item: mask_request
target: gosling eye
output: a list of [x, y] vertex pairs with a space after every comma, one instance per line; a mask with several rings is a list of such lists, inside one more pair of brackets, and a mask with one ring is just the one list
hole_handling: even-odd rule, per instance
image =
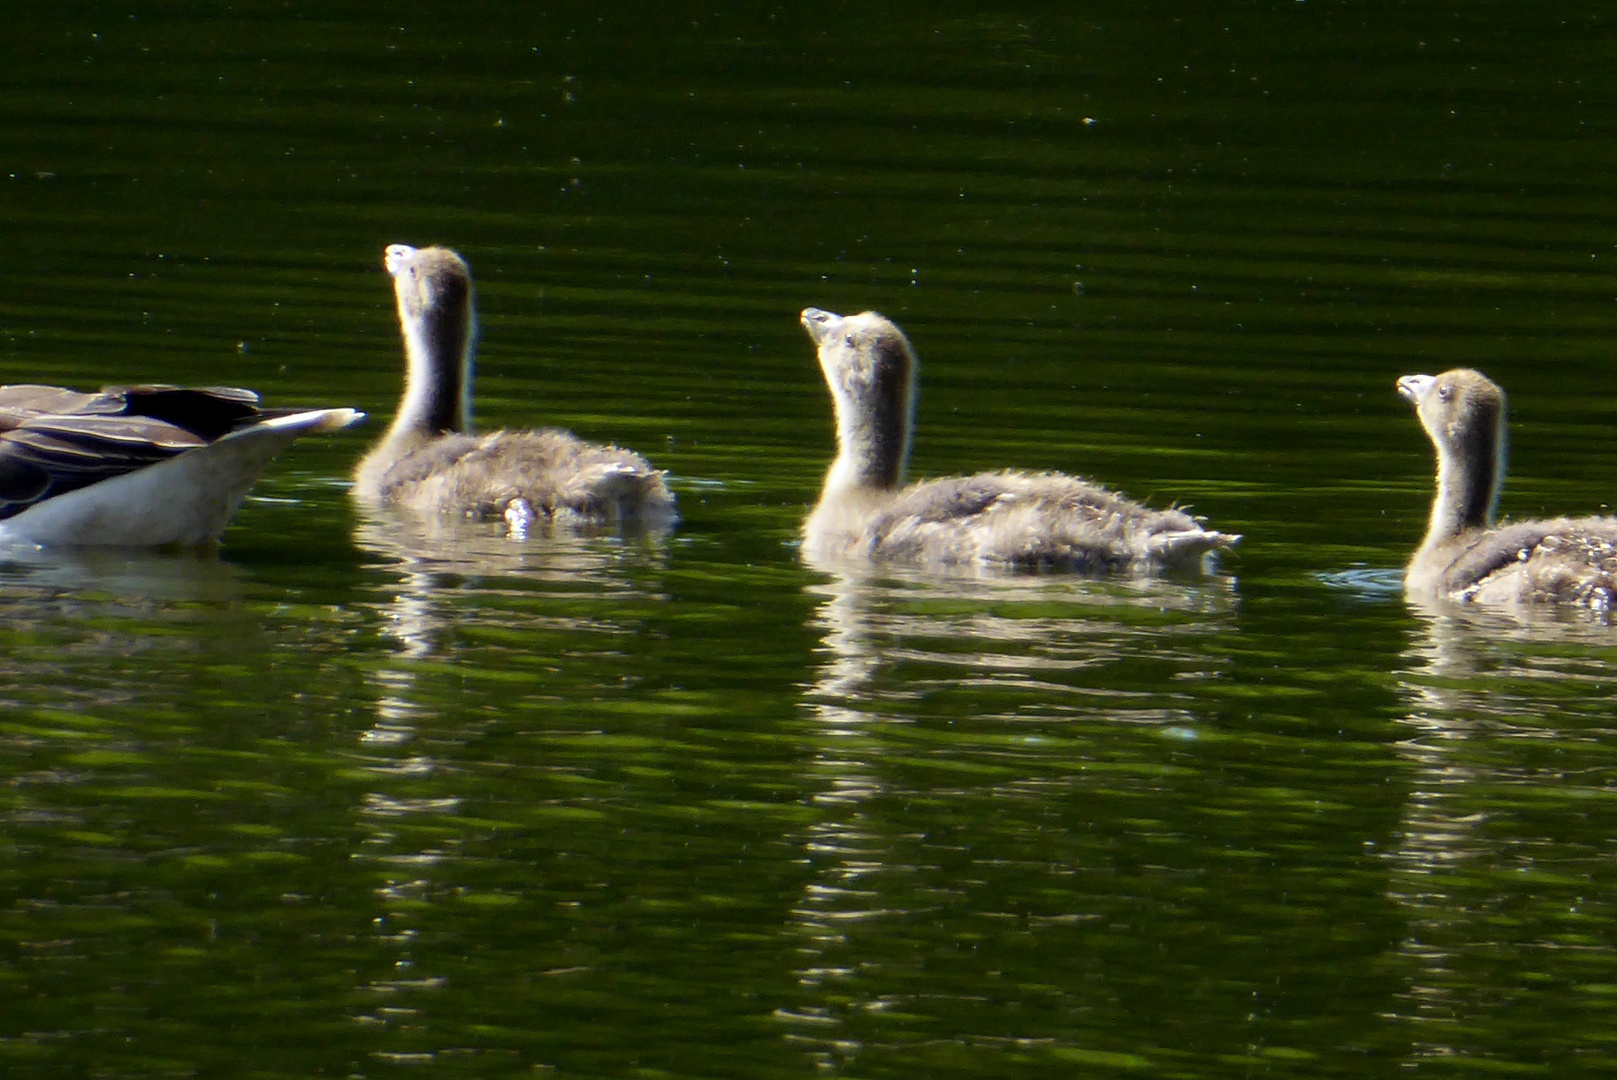
[[855, 338], [851, 333], [844, 336], [844, 345], [851, 348], [855, 346]]
[[1448, 402], [1453, 397], [1453, 389], [1450, 384], [1442, 383], [1436, 387], [1438, 398], [1444, 402]]

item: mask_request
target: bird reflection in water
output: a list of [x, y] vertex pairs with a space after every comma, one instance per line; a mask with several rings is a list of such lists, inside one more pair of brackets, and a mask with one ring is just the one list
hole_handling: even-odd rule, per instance
[[[1530, 911], [1549, 900], [1531, 893], [1544, 887], [1521, 872], [1554, 873], [1559, 860], [1582, 861], [1581, 844], [1545, 818], [1559, 800], [1607, 795], [1600, 768], [1580, 769], [1579, 756], [1587, 751], [1590, 763], [1606, 764], [1613, 693], [1609, 664], [1617, 649], [1607, 613], [1569, 607], [1527, 604], [1486, 606], [1411, 597], [1416, 626], [1398, 681], [1407, 709], [1399, 752], [1409, 769], [1398, 847], [1391, 852], [1390, 896], [1407, 911], [1407, 928], [1395, 951], [1408, 963], [1400, 1016], [1412, 1024], [1411, 1056], [1416, 1059], [1477, 1058], [1491, 1051], [1479, 1033], [1489, 1031], [1496, 998], [1521, 992], [1518, 985], [1479, 985], [1479, 972], [1514, 970], [1500, 958], [1542, 944], [1512, 936], [1535, 933]], [[1531, 797], [1544, 807], [1541, 814], [1520, 815], [1521, 800]], [[1556, 763], [1548, 770], [1538, 767], [1548, 754]]]
[[[28, 544], [0, 545], [0, 678], [0, 704], [13, 693], [27, 693], [44, 683], [68, 688], [88, 701], [129, 700], [142, 693], [143, 670], [136, 659], [149, 653], [235, 649], [243, 656], [261, 647], [261, 627], [255, 615], [238, 602], [243, 594], [243, 573], [211, 552], [163, 551], [128, 548], [39, 548]], [[148, 677], [172, 681], [172, 670], [161, 674], [154, 666]]]
[[[418, 963], [419, 914], [465, 885], [466, 845], [477, 831], [459, 821], [467, 801], [480, 806], [492, 796], [481, 785], [507, 763], [481, 760], [475, 744], [494, 730], [539, 723], [534, 717], [575, 673], [564, 668], [576, 658], [585, 677], [611, 678], [600, 671], [635, 627], [624, 622], [635, 603], [659, 598], [646, 583], [661, 564], [664, 549], [652, 540], [561, 534], [514, 540], [502, 522], [481, 522], [383, 509], [365, 509], [356, 524], [355, 541], [372, 559], [376, 621], [399, 650], [371, 672], [376, 694], [373, 723], [359, 736], [359, 766], [375, 779], [358, 809], [363, 837], [356, 854], [377, 867], [375, 933], [395, 961], [362, 988], [374, 1005], [360, 1021], [405, 1032], [423, 1023], [444, 976]], [[484, 678], [468, 682], [459, 672], [463, 668]], [[387, 1059], [412, 1064], [409, 1052]]]
[[[1064, 576], [945, 574], [920, 570], [817, 564], [827, 580], [807, 588], [819, 600], [814, 619], [823, 634], [816, 679], [802, 693], [814, 745], [809, 784], [818, 814], [799, 837], [810, 876], [786, 929], [798, 957], [799, 1002], [776, 1011], [776, 1018], [822, 1069], [841, 1068], [860, 1054], [865, 1016], [897, 1008], [926, 1011], [902, 979], [878, 975], [893, 955], [881, 942], [914, 934], [915, 919], [977, 918], [993, 886], [943, 873], [942, 863], [962, 856], [945, 850], [953, 814], [978, 815], [976, 799], [1020, 801], [1066, 790], [1075, 780], [1045, 754], [1071, 723], [1115, 723], [1189, 729], [1197, 723], [1188, 689], [1198, 679], [1217, 676], [1207, 645], [1236, 608], [1232, 580], [1199, 577], [1194, 585], [1153, 578], [1084, 579]], [[1133, 690], [1118, 690], [1117, 671], [1148, 650], [1154, 671]], [[914, 759], [923, 754], [960, 768], [931, 787], [917, 776]], [[937, 818], [917, 836], [905, 807], [915, 801], [936, 807]], [[918, 743], [912, 735], [938, 725], [948, 727], [948, 740]], [[1092, 913], [1066, 912], [1046, 916], [1051, 922], [1092, 917]], [[1183, 685], [1163, 687], [1162, 666], [1172, 668]], [[986, 856], [976, 864], [986, 880], [998, 876]]]
[[354, 532], [357, 544], [381, 563], [384, 582], [374, 605], [387, 634], [398, 641], [400, 664], [381, 666], [374, 674], [379, 691], [376, 722], [365, 737], [369, 745], [399, 745], [411, 739], [417, 717], [433, 708], [414, 692], [417, 669], [409, 662], [429, 659], [452, 660], [467, 646], [462, 633], [470, 626], [487, 631], [505, 628], [528, 634], [617, 631], [606, 615], [615, 601], [650, 597], [635, 570], [660, 563], [663, 549], [651, 538], [627, 540], [567, 533], [514, 541], [503, 527], [445, 516], [375, 509], [362, 511]]

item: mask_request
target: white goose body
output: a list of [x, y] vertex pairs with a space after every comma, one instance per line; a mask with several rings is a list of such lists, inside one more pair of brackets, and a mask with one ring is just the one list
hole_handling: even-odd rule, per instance
[[1422, 596], [1486, 603], [1513, 602], [1557, 602], [1609, 609], [1617, 595], [1617, 519], [1606, 517], [1560, 518], [1495, 524], [1495, 512], [1506, 469], [1506, 399], [1502, 390], [1478, 371], [1457, 368], [1439, 375], [1408, 375], [1397, 380], [1398, 393], [1412, 404], [1437, 453], [1437, 479], [1427, 533], [1405, 570], [1405, 591]]
[[873, 311], [845, 317], [810, 307], [802, 312], [801, 323], [816, 344], [820, 366], [831, 391], [837, 423], [838, 454], [827, 475], [819, 502], [803, 528], [803, 552], [809, 559], [860, 559], [1108, 573], [1146, 573], [1202, 565], [1209, 553], [1233, 545], [1240, 537], [1211, 530], [1183, 510], [1154, 510], [1096, 484], [1064, 474], [1005, 471], [902, 484], [911, 440], [916, 362], [907, 339], [895, 324]]
[[393, 280], [407, 363], [405, 391], [390, 429], [357, 466], [352, 492], [359, 500], [424, 512], [507, 520], [518, 533], [532, 521], [569, 527], [612, 526], [658, 529], [671, 525], [678, 517], [662, 473], [633, 451], [586, 442], [564, 430], [499, 431], [480, 435], [471, 433], [471, 379], [475, 320], [471, 275], [462, 257], [447, 249], [390, 245], [383, 262]]
[[361, 419], [364, 414], [352, 409], [262, 410], [253, 392], [234, 388], [185, 388], [155, 385], [107, 388], [97, 393], [82, 393], [57, 387], [26, 384], [0, 387], [0, 542], [61, 546], [208, 546], [218, 541], [226, 525], [263, 469], [296, 439], [305, 434], [337, 430]]

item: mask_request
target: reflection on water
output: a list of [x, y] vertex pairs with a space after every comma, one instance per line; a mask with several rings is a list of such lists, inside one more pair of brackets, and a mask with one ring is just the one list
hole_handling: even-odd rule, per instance
[[426, 706], [413, 701], [411, 691], [419, 669], [407, 662], [432, 658], [448, 663], [477, 663], [470, 647], [539, 650], [547, 640], [565, 640], [568, 652], [581, 652], [580, 639], [609, 643], [612, 635], [628, 631], [600, 613], [617, 611], [620, 601], [658, 601], [639, 573], [662, 559], [656, 539], [624, 539], [566, 534], [519, 539], [509, 536], [504, 524], [366, 508], [357, 520], [354, 536], [358, 547], [381, 560], [375, 607], [388, 636], [399, 642], [398, 662], [378, 666], [373, 674], [380, 692], [377, 723], [366, 737], [374, 743], [399, 743], [409, 739], [409, 717]]
[[[1160, 662], [1194, 668], [1206, 658], [1176, 643], [1179, 636], [1213, 633], [1219, 625], [1237, 609], [1234, 579], [1222, 575], [1188, 581], [1145, 577], [1108, 579], [984, 572], [943, 573], [906, 567], [821, 567], [831, 581], [810, 591], [822, 598], [816, 617], [825, 630], [820, 678], [812, 693], [823, 697], [844, 686], [864, 701], [893, 691], [877, 674], [904, 665], [901, 696], [923, 695], [938, 686], [986, 686], [1038, 695], [1044, 708], [1098, 707], [1109, 719], [1162, 720], [1158, 705], [1131, 712], [1128, 694], [1069, 673], [1128, 662], [1146, 651]], [[1187, 670], [1174, 677], [1189, 680], [1211, 675]]]
[[[637, 580], [622, 572], [628, 565], [643, 567], [660, 559], [661, 538], [596, 536], [562, 532], [551, 535], [514, 538], [502, 523], [470, 521], [447, 515], [426, 516], [365, 507], [355, 525], [354, 538], [359, 547], [377, 557], [399, 578], [392, 600], [381, 607], [407, 656], [426, 656], [436, 652], [433, 635], [445, 625], [455, 607], [479, 598], [518, 598], [538, 590], [555, 599], [595, 600], [639, 592]], [[540, 626], [549, 629], [590, 629], [589, 619], [570, 614], [541, 621]]]
[[[1617, 825], [1617, 815], [1608, 808], [1614, 776], [1606, 746], [1617, 730], [1612, 720], [1617, 691], [1611, 672], [1617, 660], [1617, 643], [1605, 614], [1546, 605], [1492, 608], [1434, 601], [1412, 603], [1416, 631], [1400, 681], [1407, 701], [1407, 736], [1397, 745], [1412, 774], [1388, 891], [1409, 913], [1408, 927], [1397, 953], [1408, 961], [1408, 985], [1398, 1014], [1411, 1025], [1411, 1053], [1417, 1058], [1450, 1060], [1506, 1057], [1528, 1014], [1557, 1014], [1562, 1022], [1550, 1055], [1585, 1054], [1591, 1032], [1583, 1015], [1589, 1003], [1532, 974], [1557, 950], [1583, 937], [1593, 919], [1611, 913], [1604, 896], [1593, 905], [1581, 871], [1589, 859], [1586, 815], [1596, 814]], [[1502, 966], [1512, 973], [1501, 982], [1480, 973]]]
[[0, 587], [13, 595], [50, 592], [60, 596], [75, 594], [126, 598], [131, 602], [228, 602], [241, 597], [239, 570], [210, 552], [172, 552], [116, 548], [44, 548], [12, 545], [0, 548]]
[[46, 687], [65, 681], [78, 700], [124, 698], [141, 693], [141, 672], [153, 653], [168, 655], [168, 662], [181, 662], [185, 653], [200, 661], [211, 646], [253, 635], [258, 630], [251, 615], [236, 606], [245, 593], [239, 570], [211, 554], [92, 549], [46, 549], [12, 546], [0, 553], [0, 704], [52, 698]]
[[[1406, 4], [1375, 18], [1345, 4], [1024, 5], [958, 19], [934, 3], [823, 10], [772, 5], [459, 5], [447, 22], [427, 6], [127, 5], [21, 5], [6, 26], [0, 181], [0, 381], [234, 383], [283, 402], [393, 409], [400, 384], [397, 326], [374, 253], [399, 236], [453, 244], [479, 266], [484, 335], [477, 403], [487, 428], [543, 421], [640, 448], [675, 474], [708, 478], [668, 547], [467, 532], [439, 539], [354, 517], [338, 488], [376, 429], [304, 446], [258, 488], [298, 497], [298, 511], [249, 499], [217, 563], [0, 566], [0, 1076], [364, 1076], [431, 1061], [433, 1074], [799, 1078], [806, 1052], [865, 1076], [1383, 1077], [1420, 1070], [1617, 1073], [1610, 1030], [1617, 975], [1617, 736], [1603, 631], [1412, 615], [1374, 569], [1406, 561], [1430, 507], [1430, 455], [1390, 387], [1404, 371], [1483, 363], [1536, 432], [1513, 469], [1512, 503], [1539, 516], [1588, 506], [1617, 470], [1610, 430], [1615, 69], [1600, 5]], [[943, 476], [1002, 462], [1092, 474], [1159, 506], [1172, 496], [1241, 533], [1239, 604], [1223, 582], [938, 581], [891, 572], [818, 581], [783, 544], [817, 494], [830, 449], [829, 402], [794, 315], [808, 304], [884, 311], [928, 344], [916, 472]]]
[[[504, 524], [366, 508], [355, 525], [355, 543], [374, 559], [370, 602], [397, 650], [368, 669], [375, 693], [374, 719], [359, 733], [355, 760], [368, 781], [356, 811], [360, 828], [356, 859], [375, 870], [373, 934], [378, 954], [392, 958], [389, 965], [356, 989], [363, 1010], [356, 1019], [377, 1038], [372, 1057], [387, 1064], [429, 1064], [441, 1048], [420, 1039], [443, 1004], [453, 965], [419, 949], [437, 906], [466, 891], [469, 838], [462, 823], [467, 801], [488, 800], [481, 774], [503, 767], [469, 748], [501, 727], [531, 737], [529, 713], [563, 698], [570, 686], [589, 687], [637, 628], [623, 617], [664, 601], [649, 578], [664, 559], [658, 540], [559, 534], [513, 538]], [[467, 716], [464, 703], [478, 681], [494, 684], [488, 706]]]
[[[602, 655], [613, 652], [612, 638], [633, 630], [612, 620], [625, 602], [655, 603], [661, 599], [640, 572], [655, 566], [663, 557], [656, 541], [561, 534], [523, 539], [511, 538], [503, 524], [366, 509], [355, 526], [355, 543], [381, 563], [373, 606], [387, 635], [401, 646], [391, 661], [376, 665], [371, 673], [378, 692], [376, 722], [363, 737], [368, 744], [394, 746], [410, 741], [416, 715], [439, 710], [444, 703], [433, 695], [419, 701], [414, 689], [423, 670], [442, 675], [444, 664], [469, 666], [501, 662], [479, 650], [529, 653], [544, 663], [546, 643], [561, 642], [568, 653], [588, 656], [593, 641]], [[416, 661], [437, 661], [426, 668]]]
[[[976, 1015], [958, 1029], [961, 987], [945, 979], [930, 986], [907, 977], [891, 942], [916, 935], [917, 919], [950, 923], [1007, 918], [1035, 939], [1104, 920], [1103, 905], [1070, 878], [1080, 869], [1015, 855], [979, 835], [981, 849], [963, 853], [948, 837], [984, 815], [1020, 820], [1029, 802], [1059, 801], [1086, 784], [1082, 774], [1114, 755], [1088, 743], [1084, 731], [1147, 724], [1170, 740], [1195, 737], [1195, 685], [1218, 676], [1216, 655], [1201, 647], [1232, 619], [1236, 606], [1231, 580], [1218, 578], [1184, 584], [1156, 579], [1092, 581], [1069, 577], [945, 575], [909, 569], [867, 568], [835, 571], [808, 591], [820, 600], [813, 619], [822, 632], [816, 680], [803, 691], [815, 741], [805, 778], [820, 814], [798, 840], [812, 874], [791, 913], [800, 997], [775, 1015], [820, 1069], [839, 1070], [859, 1058], [871, 1033], [871, 1017], [896, 1012], [925, 1017], [952, 1041], [998, 1045], [997, 1021]], [[1045, 892], [1032, 909], [996, 912], [1008, 872], [1048, 878], [1044, 891], [1024, 880], [1012, 890]], [[920, 834], [902, 825], [911, 815], [893, 808], [914, 802], [932, 807], [934, 815]], [[1154, 670], [1148, 686], [1118, 674], [1149, 653]], [[1134, 763], [1141, 784], [1153, 786], [1152, 767]], [[1046, 822], [1053, 851], [1061, 848], [1054, 822]]]

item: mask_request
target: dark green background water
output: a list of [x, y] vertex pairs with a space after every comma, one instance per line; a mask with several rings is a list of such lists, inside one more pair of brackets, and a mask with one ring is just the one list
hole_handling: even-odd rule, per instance
[[[1617, 1066], [1615, 631], [1595, 620], [1412, 610], [1396, 586], [1430, 498], [1430, 450], [1391, 385], [1399, 373], [1479, 365], [1512, 392], [1515, 448], [1508, 514], [1596, 511], [1612, 491], [1617, 293], [1617, 30], [1598, 5], [1275, 3], [786, 6], [634, 5], [548, 9], [474, 1], [452, 4], [37, 5], [7, 17], [0, 67], [0, 381], [237, 383], [282, 403], [362, 406], [368, 427], [294, 447], [257, 488], [215, 559], [47, 555], [0, 566], [0, 1070], [3, 1076], [1351, 1076], [1611, 1073]], [[906, 327], [924, 362], [915, 474], [1015, 465], [1079, 471], [1247, 535], [1218, 577], [1153, 583], [830, 576], [801, 566], [791, 542], [831, 452], [829, 405], [796, 311], [880, 309]], [[478, 414], [485, 426], [555, 423], [636, 447], [673, 473], [687, 523], [667, 541], [506, 540], [490, 528], [420, 532], [348, 506], [344, 477], [396, 400], [400, 364], [384, 244], [451, 244], [478, 274], [483, 318]]]

